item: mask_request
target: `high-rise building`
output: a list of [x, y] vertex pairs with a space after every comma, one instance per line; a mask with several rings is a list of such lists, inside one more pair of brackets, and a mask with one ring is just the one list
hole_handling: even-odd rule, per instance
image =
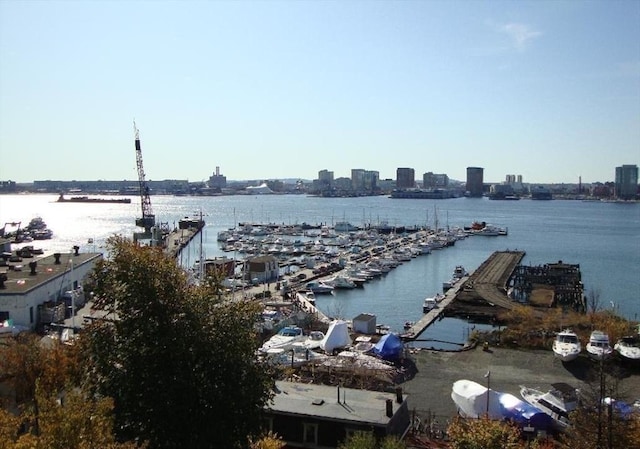
[[623, 165], [615, 168], [615, 196], [620, 199], [634, 199], [637, 197], [638, 189], [638, 165]]
[[351, 169], [351, 179], [352, 189], [357, 191], [361, 191], [365, 190], [365, 184], [364, 180], [365, 176], [365, 169]]
[[466, 191], [466, 195], [472, 197], [482, 197], [483, 193], [483, 168], [479, 167], [467, 167]]
[[415, 188], [415, 170], [412, 168], [397, 168], [396, 175], [396, 187], [400, 189], [407, 188]]
[[364, 187], [366, 191], [370, 191], [371, 192], [375, 190], [376, 190], [379, 177], [379, 172], [377, 171], [373, 171], [367, 170], [364, 174]]
[[432, 172], [428, 172], [423, 174], [423, 187], [426, 189], [447, 188], [449, 183], [449, 177], [445, 174], [436, 174]]

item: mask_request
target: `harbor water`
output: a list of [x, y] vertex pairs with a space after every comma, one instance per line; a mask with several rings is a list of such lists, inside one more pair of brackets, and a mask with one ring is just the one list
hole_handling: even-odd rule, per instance
[[[461, 198], [442, 200], [394, 199], [386, 197], [322, 198], [299, 195], [262, 195], [205, 197], [175, 196], [151, 196], [152, 206], [157, 221], [166, 223], [173, 230], [181, 218], [202, 216], [206, 223], [202, 236], [202, 254], [208, 258], [224, 255], [234, 257], [234, 253], [223, 253], [217, 239], [217, 233], [243, 222], [261, 223], [330, 225], [343, 220], [357, 226], [388, 224], [392, 226], [414, 226], [463, 227], [479, 220], [509, 229], [508, 235], [495, 237], [474, 236], [457, 241], [455, 245], [406, 262], [382, 277], [369, 282], [361, 289], [338, 291], [326, 296], [317, 295], [317, 306], [329, 316], [351, 319], [363, 311], [376, 315], [378, 324], [388, 325], [392, 331], [402, 332], [405, 321], [415, 321], [421, 318], [423, 299], [442, 290], [442, 282], [447, 281], [456, 265], [463, 265], [470, 273], [495, 251], [516, 249], [525, 251], [524, 265], [538, 265], [560, 261], [580, 265], [586, 293], [594, 292], [599, 295], [601, 308], [610, 308], [626, 318], [637, 320], [640, 309], [640, 203], [628, 204], [563, 200], [539, 201], [493, 201], [486, 199]], [[0, 224], [8, 231], [12, 230], [12, 223], [21, 222], [23, 227], [35, 216], [42, 217], [54, 234], [52, 239], [32, 242], [34, 246], [51, 251], [70, 251], [75, 244], [85, 251], [104, 251], [104, 241], [111, 235], [118, 234], [130, 237], [136, 232], [135, 219], [141, 216], [140, 198], [132, 197], [131, 204], [56, 203], [57, 195], [30, 194], [26, 195], [0, 195]], [[420, 338], [455, 342], [463, 342], [474, 325], [463, 320], [445, 318], [428, 328]], [[192, 266], [201, 254], [200, 239], [196, 239], [181, 254], [180, 261], [184, 267]]]

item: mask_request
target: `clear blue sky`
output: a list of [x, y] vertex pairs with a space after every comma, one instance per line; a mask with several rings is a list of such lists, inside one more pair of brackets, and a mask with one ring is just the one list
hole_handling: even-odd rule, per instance
[[0, 1], [0, 179], [24, 182], [47, 179], [110, 180], [137, 179], [132, 120], [139, 126], [147, 179], [207, 180], [217, 165], [228, 179], [316, 178], [319, 169], [333, 170], [335, 177], [349, 176], [352, 167], [379, 171], [381, 178], [394, 178], [397, 167], [413, 167], [419, 180], [424, 172], [447, 173], [450, 178], [464, 180], [467, 166], [485, 167], [485, 181], [503, 181], [506, 174], [522, 174], [525, 182], [613, 181], [616, 165], [640, 163], [640, 1], [281, 1]]

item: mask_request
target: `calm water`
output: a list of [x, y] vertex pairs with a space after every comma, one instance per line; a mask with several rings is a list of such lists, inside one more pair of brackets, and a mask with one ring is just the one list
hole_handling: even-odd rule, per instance
[[[510, 235], [497, 237], [472, 237], [457, 242], [455, 246], [420, 257], [402, 265], [382, 278], [367, 283], [363, 289], [336, 292], [333, 296], [318, 296], [318, 307], [329, 315], [350, 319], [362, 312], [376, 313], [379, 321], [400, 332], [404, 322], [417, 320], [421, 316], [423, 299], [441, 290], [442, 282], [449, 279], [454, 266], [463, 265], [471, 272], [495, 250], [518, 249], [526, 251], [525, 264], [537, 265], [561, 260], [568, 263], [580, 264], [585, 290], [599, 291], [602, 307], [615, 307], [618, 313], [628, 318], [637, 319], [640, 311], [640, 204], [626, 204], [572, 201], [492, 201], [485, 199], [413, 200], [382, 197], [347, 198], [322, 198], [289, 195], [271, 196], [191, 197], [152, 196], [152, 207], [158, 221], [166, 222], [173, 228], [179, 219], [203, 213], [206, 225], [203, 235], [203, 251], [207, 258], [223, 254], [216, 240], [218, 231], [232, 227], [240, 222], [257, 222], [329, 224], [346, 220], [356, 225], [385, 222], [399, 226], [433, 226], [436, 215], [440, 226], [465, 226], [477, 220], [508, 228]], [[80, 245], [83, 250], [98, 250], [109, 235], [120, 234], [131, 237], [136, 228], [133, 220], [141, 215], [140, 198], [132, 197], [132, 204], [91, 204], [55, 203], [57, 195], [0, 195], [0, 223], [21, 221], [24, 227], [34, 216], [41, 216], [55, 234], [52, 240], [35, 242], [35, 246], [50, 250], [69, 251], [73, 245]], [[422, 337], [458, 342], [466, 337], [468, 325], [460, 320], [445, 319], [433, 325]], [[183, 256], [183, 264], [189, 267], [199, 256], [199, 248], [191, 244]]]

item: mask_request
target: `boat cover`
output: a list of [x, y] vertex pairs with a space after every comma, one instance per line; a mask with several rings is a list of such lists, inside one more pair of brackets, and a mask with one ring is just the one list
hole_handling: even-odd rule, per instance
[[552, 425], [552, 418], [541, 410], [536, 407], [521, 400], [513, 395], [492, 390], [487, 391], [485, 386], [469, 380], [457, 380], [453, 385], [451, 396], [461, 415], [465, 417], [476, 418], [487, 415], [487, 404], [488, 406], [488, 417], [491, 419], [511, 421], [523, 427], [527, 426], [532, 427], [536, 430], [549, 430]]
[[346, 347], [351, 345], [352, 341], [350, 336], [347, 322], [342, 320], [335, 320], [332, 321], [324, 338], [320, 344], [320, 348], [327, 353], [331, 353], [334, 349]]
[[398, 334], [392, 333], [384, 334], [373, 349], [374, 354], [385, 360], [392, 361], [399, 359], [403, 352], [404, 345]]

